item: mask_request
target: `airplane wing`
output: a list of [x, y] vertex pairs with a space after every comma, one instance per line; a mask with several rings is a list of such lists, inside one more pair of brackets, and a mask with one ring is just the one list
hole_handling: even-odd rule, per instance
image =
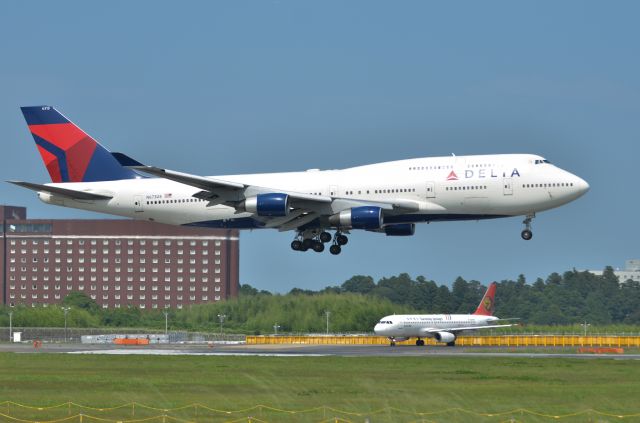
[[294, 210], [288, 216], [273, 218], [264, 218], [265, 226], [277, 228], [281, 231], [292, 230], [304, 225], [322, 216], [328, 216], [354, 207], [365, 206], [376, 206], [391, 214], [419, 211], [420, 206], [418, 202], [410, 200], [401, 200], [392, 202], [376, 201], [370, 201], [321, 195], [313, 195], [270, 187], [262, 187], [235, 182], [174, 171], [158, 167], [145, 165], [121, 153], [111, 153], [122, 165], [143, 173], [170, 180], [201, 189], [194, 197], [207, 200], [210, 205], [222, 204], [231, 206], [235, 206], [248, 197], [259, 194], [272, 193], [282, 193], [289, 196], [291, 206]]
[[99, 194], [86, 191], [80, 191], [71, 189], [52, 186], [21, 181], [6, 181], [8, 182], [34, 191], [52, 194], [56, 196], [77, 200], [104, 200], [111, 199], [112, 195]]
[[489, 329], [494, 328], [507, 327], [516, 326], [516, 324], [508, 324], [504, 325], [496, 325], [474, 326], [470, 326], [453, 328], [439, 329], [426, 329], [425, 331], [426, 333], [447, 332], [458, 332], [468, 330], [472, 330]]

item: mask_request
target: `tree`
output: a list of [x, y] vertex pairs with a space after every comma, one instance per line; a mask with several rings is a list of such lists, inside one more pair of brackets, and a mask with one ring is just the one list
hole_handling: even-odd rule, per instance
[[357, 275], [352, 277], [343, 283], [341, 287], [343, 291], [348, 292], [364, 294], [370, 293], [376, 286], [375, 282], [371, 276]]
[[62, 302], [63, 306], [81, 309], [86, 310], [92, 312], [99, 310], [99, 305], [92, 299], [84, 293], [80, 292], [71, 292], [64, 298]]

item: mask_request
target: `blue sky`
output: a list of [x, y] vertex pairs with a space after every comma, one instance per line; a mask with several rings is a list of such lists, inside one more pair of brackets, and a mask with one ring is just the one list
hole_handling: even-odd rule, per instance
[[[525, 274], [530, 281], [554, 271], [622, 266], [625, 259], [638, 257], [638, 161], [640, 157], [640, 104], [639, 3], [570, 1], [404, 2], [211, 1], [162, 3], [154, 1], [66, 2], [5, 2], [0, 18], [0, 132], [3, 145], [0, 178], [47, 182], [48, 178], [18, 108], [22, 105], [52, 104], [113, 151], [122, 151], [144, 162], [201, 175], [337, 168], [412, 157], [455, 154], [536, 153], [589, 181], [592, 191], [574, 203], [539, 215], [534, 222], [534, 240], [527, 242], [520, 240], [521, 219], [420, 225], [414, 238], [389, 238], [373, 233], [356, 233], [341, 256], [290, 251], [291, 234], [264, 230], [241, 234], [241, 282], [282, 293], [296, 287], [316, 289], [341, 283], [355, 273], [379, 277], [406, 272], [449, 284], [459, 275], [486, 283]], [[0, 203], [27, 206], [32, 218], [94, 218], [100, 215], [43, 205], [32, 193], [4, 183], [0, 185]]]

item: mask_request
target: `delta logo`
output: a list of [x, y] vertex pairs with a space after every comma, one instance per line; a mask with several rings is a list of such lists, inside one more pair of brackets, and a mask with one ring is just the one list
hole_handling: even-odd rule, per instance
[[[492, 178], [498, 178], [499, 176], [495, 169], [465, 169], [464, 172], [464, 179], [470, 179], [475, 178], [479, 179]], [[513, 168], [510, 174], [507, 172], [502, 172], [502, 178], [511, 177], [521, 177], [520, 173], [517, 168]], [[459, 180], [458, 175], [452, 170], [445, 179], [448, 181], [455, 181]]]

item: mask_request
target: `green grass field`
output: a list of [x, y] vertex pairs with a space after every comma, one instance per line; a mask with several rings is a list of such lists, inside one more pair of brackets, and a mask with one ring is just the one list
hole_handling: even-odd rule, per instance
[[[244, 409], [260, 404], [287, 410], [302, 410], [324, 406], [362, 414], [350, 416], [331, 409], [295, 414], [257, 409], [243, 413], [225, 414], [190, 408], [168, 414], [190, 421], [231, 421], [250, 416], [269, 422], [318, 422], [336, 417], [355, 422], [389, 422], [434, 421], [439, 422], [472, 421], [503, 422], [513, 417], [516, 421], [549, 421], [554, 419], [518, 413], [487, 417], [455, 411], [440, 414], [420, 416], [412, 413], [438, 411], [458, 407], [481, 413], [493, 413], [521, 408], [552, 415], [570, 414], [589, 408], [616, 414], [640, 413], [640, 362], [608, 359], [596, 360], [558, 359], [443, 357], [355, 358], [345, 357], [308, 357], [124, 356], [2, 353], [0, 357], [0, 400], [40, 406], [53, 405], [69, 401], [94, 407], [110, 407], [134, 401], [160, 408], [172, 408], [197, 403], [213, 408], [228, 410]], [[49, 420], [82, 413], [111, 420], [124, 419], [140, 419], [165, 413], [140, 407], [106, 411], [84, 410], [74, 407], [39, 411], [10, 405], [0, 406], [1, 413], [28, 420]], [[584, 415], [560, 419], [564, 422], [589, 421], [640, 421], [640, 417], [620, 419], [616, 417]], [[374, 410], [390, 407], [407, 412], [391, 411], [374, 414]]]

